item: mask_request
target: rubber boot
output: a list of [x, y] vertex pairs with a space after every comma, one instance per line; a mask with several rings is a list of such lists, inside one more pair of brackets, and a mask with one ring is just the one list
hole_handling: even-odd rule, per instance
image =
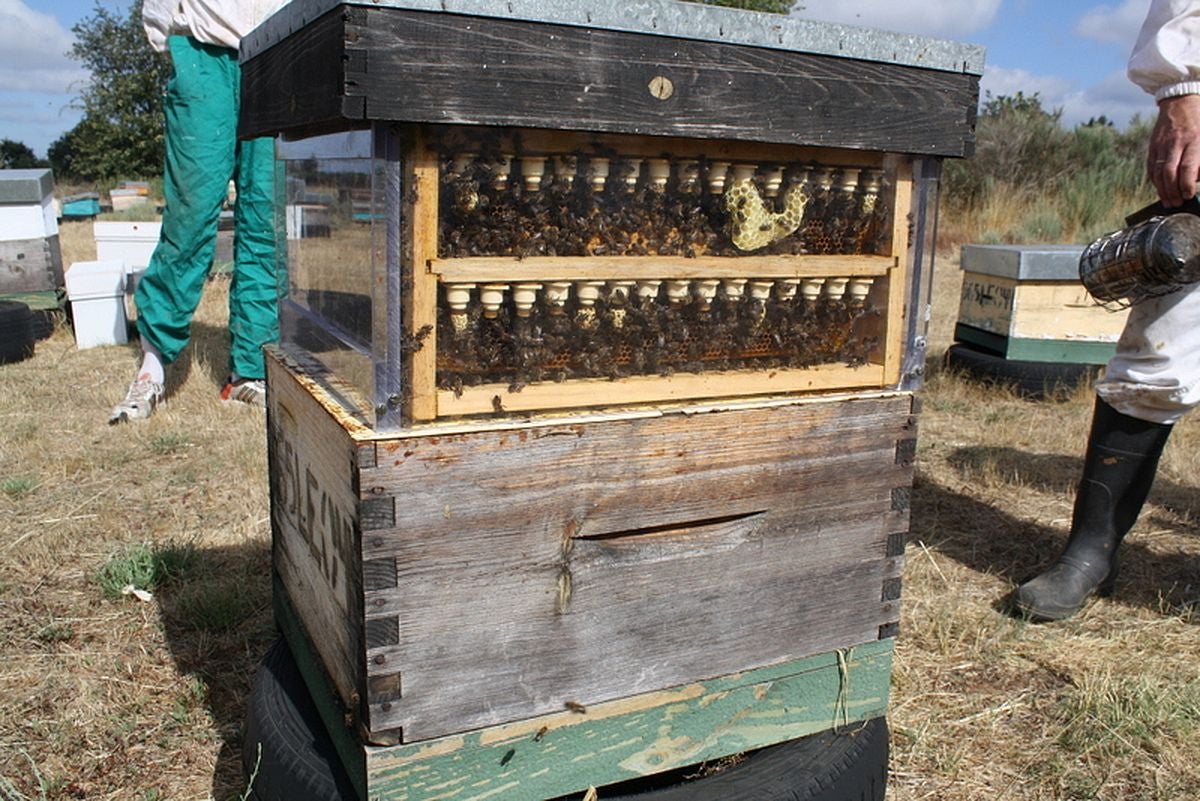
[[1016, 589], [1012, 602], [1014, 611], [1027, 618], [1039, 622], [1065, 619], [1076, 613], [1093, 594], [1106, 595], [1111, 594], [1118, 570], [1117, 551], [1119, 544], [1135, 522], [1152, 486], [1158, 462], [1172, 426], [1148, 422], [1122, 414], [1097, 397], [1082, 477], [1077, 493], [1068, 545], [1053, 566]]

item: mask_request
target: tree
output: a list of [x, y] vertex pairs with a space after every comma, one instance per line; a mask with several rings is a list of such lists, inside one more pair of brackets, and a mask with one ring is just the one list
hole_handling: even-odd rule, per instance
[[755, 11], [785, 14], [789, 12], [796, 4], [795, 0], [697, 0], [705, 4]]
[[150, 177], [161, 173], [164, 156], [163, 143], [162, 99], [169, 74], [168, 60], [149, 46], [142, 25], [142, 0], [134, 0], [123, 18], [106, 9], [97, 0], [92, 14], [71, 28], [77, 38], [69, 55], [82, 63], [92, 77], [81, 92], [79, 104], [85, 115], [74, 128], [50, 146], [51, 161], [66, 174], [87, 180], [110, 180], [122, 177]]
[[0, 168], [7, 169], [23, 169], [43, 166], [36, 157], [32, 149], [23, 143], [6, 138], [0, 141]]

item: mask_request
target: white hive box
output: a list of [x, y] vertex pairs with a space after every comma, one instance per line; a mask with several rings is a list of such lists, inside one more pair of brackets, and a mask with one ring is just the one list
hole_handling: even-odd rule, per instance
[[66, 272], [66, 283], [68, 298], [71, 304], [74, 329], [78, 348], [83, 349], [104, 345], [121, 344], [127, 342], [127, 322], [124, 303], [125, 277], [125, 263], [118, 261], [74, 262]]
[[158, 242], [161, 230], [161, 222], [140, 221], [136, 222], [104, 222], [98, 221], [92, 224], [98, 261], [123, 261], [125, 273], [125, 290], [130, 299], [127, 305], [127, 316], [132, 320], [136, 315], [136, 309], [132, 302], [132, 296], [151, 259]]
[[161, 222], [99, 222], [92, 223], [98, 261], [123, 261], [134, 271], [143, 271], [148, 264], [157, 244], [161, 230]]
[[57, 215], [55, 211], [53, 194], [54, 182], [50, 169], [0, 170], [0, 241], [24, 240], [58, 235]]

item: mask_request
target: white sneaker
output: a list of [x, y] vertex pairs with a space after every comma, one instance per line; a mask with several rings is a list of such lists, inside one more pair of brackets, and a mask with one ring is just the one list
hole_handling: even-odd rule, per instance
[[222, 389], [220, 395], [221, 400], [225, 403], [237, 402], [259, 407], [266, 407], [266, 394], [265, 383], [263, 379], [240, 379], [236, 381], [229, 381]]
[[151, 416], [154, 412], [163, 395], [163, 384], [139, 377], [132, 382], [123, 401], [113, 408], [108, 419], [108, 424], [113, 425], [134, 420], [145, 419]]

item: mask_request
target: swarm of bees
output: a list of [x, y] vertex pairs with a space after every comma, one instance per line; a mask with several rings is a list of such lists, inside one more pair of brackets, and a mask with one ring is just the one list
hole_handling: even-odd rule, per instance
[[505, 382], [512, 393], [533, 382], [602, 377], [613, 379], [633, 375], [670, 375], [676, 372], [809, 367], [829, 363], [862, 364], [877, 345], [879, 311], [866, 301], [871, 279], [815, 279], [817, 293], [797, 293], [797, 281], [731, 281], [643, 281], [635, 292], [617, 282], [602, 282], [595, 299], [574, 295], [560, 302], [543, 292], [527, 307], [508, 297], [497, 306], [477, 303], [439, 317], [438, 383], [442, 388], [460, 391], [466, 386]]
[[706, 159], [626, 158], [616, 155], [576, 154], [513, 156], [486, 147], [479, 152], [451, 154], [443, 158], [439, 218], [439, 256], [445, 258], [479, 256], [618, 256], [622, 255], [719, 256], [744, 255], [724, 194], [729, 189], [752, 186], [769, 207], [781, 205], [780, 216], [788, 212], [786, 200], [802, 195], [807, 199], [799, 225], [789, 225], [788, 234], [769, 241], [752, 238], [755, 254], [880, 253], [886, 229], [882, 204], [877, 203], [883, 175], [874, 169], [824, 167], [807, 164], [740, 164]]
[[[883, 252], [888, 225], [879, 198], [883, 176], [879, 170], [799, 164], [742, 164], [698, 158], [629, 158], [615, 153], [505, 154], [494, 142], [480, 141], [443, 155], [439, 216], [439, 255], [444, 258], [479, 256], [687, 256]], [[533, 382], [738, 369], [796, 368], [831, 363], [862, 364], [877, 345], [879, 312], [867, 301], [870, 280], [835, 278], [800, 291], [801, 280], [720, 279], [688, 281], [591, 281], [442, 286], [438, 334], [438, 384], [445, 390], [503, 382], [512, 393]], [[744, 231], [747, 221], [762, 218], [772, 231]]]

